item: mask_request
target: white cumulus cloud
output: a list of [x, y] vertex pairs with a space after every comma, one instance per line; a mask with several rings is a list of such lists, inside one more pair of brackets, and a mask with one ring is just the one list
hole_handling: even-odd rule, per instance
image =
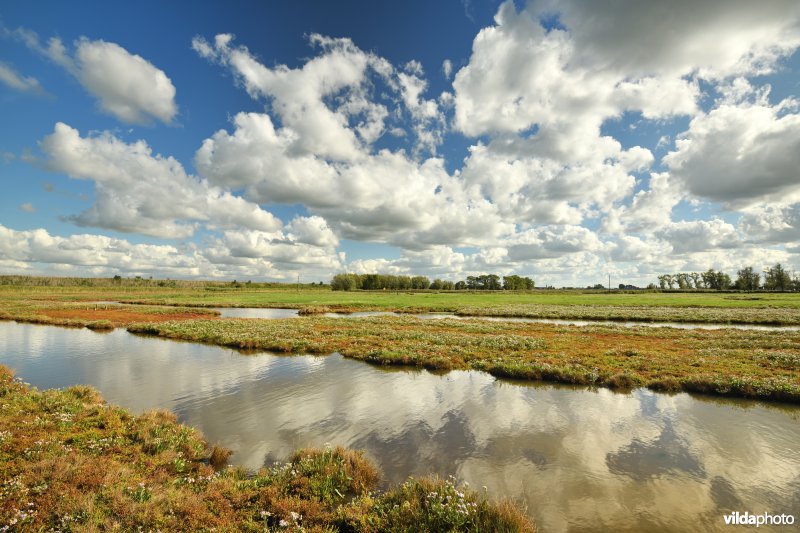
[[169, 124], [178, 112], [175, 100], [176, 90], [169, 77], [161, 70], [140, 56], [129, 52], [117, 44], [100, 40], [93, 41], [82, 39], [77, 42], [74, 60], [75, 75], [83, 86], [91, 93], [98, 98], [100, 107], [124, 122], [140, 124], [148, 122], [152, 117]]
[[180, 246], [144, 244], [135, 244], [126, 240], [99, 235], [79, 234], [64, 237], [53, 235], [43, 228], [19, 232], [0, 224], [0, 264], [6, 272], [21, 274], [39, 274], [57, 271], [62, 275], [112, 276], [117, 274], [150, 276], [166, 278], [217, 278], [294, 280], [299, 271], [306, 279], [324, 279], [341, 267], [338, 256], [329, 249], [297, 242], [279, 232], [269, 235], [248, 230], [226, 232], [222, 239], [214, 239], [201, 249], [193, 244]]
[[4, 30], [22, 42], [31, 49], [43, 55], [72, 74], [87, 91], [97, 98], [99, 107], [125, 123], [144, 124], [156, 119], [169, 124], [179, 111], [175, 99], [176, 90], [171, 80], [164, 72], [142, 57], [132, 53], [116, 43], [82, 37], [74, 43], [75, 51], [71, 54], [60, 38], [52, 37], [44, 46], [36, 33], [23, 27], [11, 32]]
[[253, 203], [224, 191], [186, 173], [180, 163], [173, 158], [153, 154], [151, 149], [143, 140], [128, 144], [107, 132], [96, 136], [82, 137], [77, 130], [63, 123], [57, 123], [53, 132], [41, 141], [40, 148], [47, 157], [45, 164], [49, 170], [69, 175], [74, 178], [92, 180], [96, 187], [95, 205], [71, 219], [77, 224], [168, 238], [182, 238], [193, 234], [198, 221], [213, 227], [230, 228], [240, 226], [252, 229], [270, 231], [281, 228], [281, 222], [271, 214]]
[[785, 100], [773, 107], [764, 101], [734, 105], [725, 103], [693, 119], [688, 130], [676, 138], [676, 149], [663, 158], [674, 178], [682, 183], [688, 192], [701, 197], [729, 204], [734, 207], [746, 207], [761, 202], [778, 200], [789, 203], [800, 200], [800, 183], [797, 179], [797, 170], [800, 166], [800, 117], [797, 113], [797, 103], [793, 100]]

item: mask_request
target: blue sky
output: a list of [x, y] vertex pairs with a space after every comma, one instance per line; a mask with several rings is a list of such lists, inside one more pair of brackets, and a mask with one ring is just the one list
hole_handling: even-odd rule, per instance
[[0, 6], [0, 177], [5, 185], [0, 204], [0, 271], [7, 273], [275, 280], [326, 280], [339, 271], [421, 274], [453, 280], [480, 273], [531, 275], [539, 285], [582, 286], [606, 281], [647, 285], [660, 273], [755, 266], [758, 270], [779, 261], [793, 269], [800, 267], [795, 253], [800, 232], [800, 118], [798, 112], [800, 10], [794, 1], [675, 3], [653, 7], [637, 2], [471, 2], [225, 3], [19, 3]]

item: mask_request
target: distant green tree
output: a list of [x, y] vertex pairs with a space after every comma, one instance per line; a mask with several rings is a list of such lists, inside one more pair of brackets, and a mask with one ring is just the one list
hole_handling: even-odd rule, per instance
[[714, 286], [715, 282], [716, 270], [710, 269], [707, 271], [702, 273], [701, 275], [704, 286], [707, 288], [715, 289], [716, 287]]
[[674, 288], [675, 280], [674, 276], [670, 274], [658, 275], [658, 279], [661, 289], [668, 289], [666, 288], [672, 289]]
[[424, 276], [413, 276], [410, 280], [412, 289], [426, 289], [431, 285], [428, 277]]
[[534, 283], [532, 279], [528, 277], [523, 277], [516, 275], [512, 275], [508, 276], [503, 276], [503, 284], [502, 286], [504, 290], [530, 290], [534, 288]]
[[468, 276], [465, 282], [465, 288], [472, 290], [503, 290], [503, 285], [500, 280], [500, 276], [493, 274], [484, 274], [479, 276]]
[[483, 278], [484, 290], [502, 290], [502, 285], [499, 276], [494, 274], [487, 274], [489, 275], [479, 276]]
[[764, 276], [764, 289], [768, 290], [783, 291], [791, 289], [791, 278], [789, 273], [784, 269], [780, 263], [777, 264], [767, 269]]
[[758, 290], [760, 287], [760, 274], [754, 271], [753, 267], [749, 266], [737, 271], [737, 277], [734, 285], [736, 289], [749, 291]]
[[709, 270], [701, 274], [704, 286], [714, 290], [727, 290], [731, 288], [732, 284], [731, 277], [727, 274], [722, 272], [718, 272], [713, 269], [709, 269]]
[[354, 274], [348, 274], [344, 273], [335, 275], [331, 281], [331, 289], [335, 291], [350, 291], [358, 288], [358, 276]]
[[519, 281], [521, 278], [517, 275], [510, 275], [508, 276], [504, 276], [502, 285], [504, 290], [518, 290]]

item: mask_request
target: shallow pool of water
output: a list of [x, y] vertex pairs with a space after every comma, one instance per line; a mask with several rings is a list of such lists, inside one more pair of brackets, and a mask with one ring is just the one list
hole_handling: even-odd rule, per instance
[[214, 308], [221, 313], [221, 318], [241, 318], [264, 319], [281, 319], [298, 317], [298, 309], [268, 308]]
[[295, 448], [329, 443], [364, 449], [391, 483], [430, 472], [455, 476], [492, 495], [520, 500], [544, 531], [617, 530], [707, 531], [724, 529], [722, 514], [733, 510], [793, 514], [800, 520], [800, 407], [744, 401], [658, 394], [642, 389], [623, 395], [609, 391], [504, 381], [480, 372], [460, 371], [439, 375], [423, 371], [374, 367], [337, 356], [279, 356], [268, 354], [244, 355], [228, 349], [131, 335], [121, 329], [101, 335], [90, 331], [0, 322], [0, 361], [40, 389], [83, 383], [97, 387], [109, 401], [138, 411], [158, 407], [174, 410], [182, 422], [198, 427], [209, 440], [234, 449], [233, 462], [251, 468], [286, 458]]
[[785, 326], [745, 324], [701, 323], [667, 322], [616, 321], [606, 320], [553, 319], [521, 317], [486, 317], [443, 315], [428, 316], [422, 315], [413, 315], [422, 318], [442, 318], [475, 319], [494, 321], [502, 321], [580, 326], [602, 325], [628, 327], [648, 327], [655, 328], [666, 327], [682, 329], [702, 329], [706, 330], [731, 329], [773, 331], [800, 331], [800, 326]]

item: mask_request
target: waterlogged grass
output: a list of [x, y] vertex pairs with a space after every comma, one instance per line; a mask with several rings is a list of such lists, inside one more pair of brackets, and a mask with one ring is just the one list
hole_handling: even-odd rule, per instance
[[416, 479], [382, 493], [374, 492], [379, 480], [378, 472], [359, 452], [338, 448], [300, 450], [288, 461], [253, 473], [231, 468], [220, 469], [229, 452], [209, 445], [194, 429], [178, 424], [173, 414], [161, 411], [135, 416], [125, 410], [105, 404], [97, 392], [87, 387], [39, 391], [15, 380], [8, 369], [0, 365], [0, 530], [27, 531], [123, 530], [179, 531], [194, 530], [242, 531], [534, 531], [534, 527], [517, 508], [505, 503], [497, 504], [451, 480]]
[[600, 326], [581, 327], [473, 320], [424, 320], [407, 317], [378, 317], [361, 319], [305, 317], [285, 320], [201, 320], [131, 325], [131, 332], [226, 346], [247, 350], [324, 354], [339, 352], [345, 356], [377, 364], [418, 366], [431, 369], [477, 369], [502, 377], [550, 381], [625, 389], [642, 386], [664, 391], [687, 391], [800, 403], [800, 333], [787, 331], [717, 330]]

